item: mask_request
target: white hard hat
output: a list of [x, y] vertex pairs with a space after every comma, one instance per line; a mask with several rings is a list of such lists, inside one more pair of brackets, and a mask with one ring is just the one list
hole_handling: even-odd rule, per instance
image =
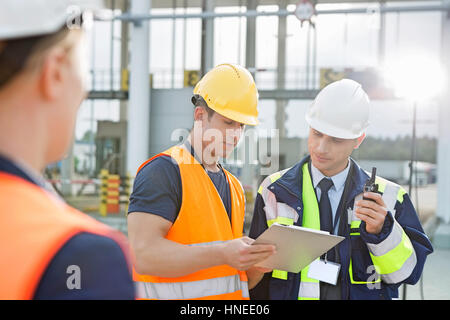
[[347, 79], [343, 79], [332, 83], [321, 90], [307, 112], [305, 118], [310, 127], [320, 132], [330, 136], [345, 139], [354, 139], [360, 137], [369, 125], [369, 109], [370, 103], [367, 95], [358, 82]]
[[77, 1], [73, 0], [1, 0], [0, 21], [0, 40], [4, 40], [18, 38], [49, 34], [57, 31], [66, 23], [70, 23], [77, 13], [80, 14], [85, 10], [89, 9], [96, 10], [102, 8], [102, 1], [98, 0], [81, 0]]

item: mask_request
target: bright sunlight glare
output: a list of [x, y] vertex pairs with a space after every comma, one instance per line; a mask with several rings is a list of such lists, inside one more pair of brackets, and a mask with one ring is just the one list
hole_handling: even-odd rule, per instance
[[433, 60], [423, 56], [405, 56], [405, 57], [396, 61], [387, 64], [384, 70], [384, 75], [387, 82], [388, 86], [393, 88], [397, 97], [415, 101], [425, 100], [434, 98], [440, 94], [444, 89], [446, 81], [445, 80], [445, 74], [442, 66], [439, 61]]

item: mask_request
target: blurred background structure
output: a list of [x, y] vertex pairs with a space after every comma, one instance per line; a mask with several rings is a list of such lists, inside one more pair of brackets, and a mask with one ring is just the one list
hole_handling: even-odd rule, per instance
[[260, 93], [259, 116], [261, 124], [254, 129], [248, 128], [238, 148], [231, 157], [222, 162], [243, 182], [247, 199], [246, 228], [250, 222], [256, 190], [265, 175], [291, 166], [307, 154], [306, 141], [308, 130], [304, 117], [306, 109], [321, 88], [344, 77], [359, 81], [372, 99], [371, 125], [363, 144], [352, 156], [368, 171], [375, 165], [379, 175], [403, 185], [410, 193], [421, 220], [436, 249], [427, 262], [422, 283], [409, 289], [407, 299], [450, 299], [450, 277], [437, 272], [439, 266], [450, 263], [450, 103], [450, 1], [278, 0], [108, 0], [104, 19], [94, 21], [87, 37], [91, 45], [90, 60], [91, 65], [89, 95], [80, 109], [73, 148], [66, 159], [47, 168], [47, 178], [69, 203], [126, 233], [126, 207], [135, 172], [142, 162], [186, 137], [193, 122], [193, 107], [190, 100], [195, 83], [212, 67], [221, 63], [238, 63], [248, 68], [253, 75]]

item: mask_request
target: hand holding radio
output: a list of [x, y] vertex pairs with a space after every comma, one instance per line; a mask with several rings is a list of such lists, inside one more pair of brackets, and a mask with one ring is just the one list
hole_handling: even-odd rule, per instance
[[387, 214], [387, 210], [381, 194], [378, 190], [378, 184], [375, 183], [376, 173], [376, 169], [375, 166], [372, 170], [372, 175], [370, 179], [365, 183], [364, 189], [363, 200], [357, 201], [355, 204], [356, 208], [355, 210], [356, 216], [360, 219], [365, 222], [366, 226], [366, 231], [371, 234], [379, 234], [381, 231]]

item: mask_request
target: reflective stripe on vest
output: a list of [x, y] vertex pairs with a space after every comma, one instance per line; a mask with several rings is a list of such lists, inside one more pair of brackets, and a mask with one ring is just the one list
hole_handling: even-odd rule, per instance
[[[268, 189], [270, 184], [279, 179], [288, 169], [287, 169], [270, 176], [264, 180], [258, 191], [261, 195], [264, 201], [267, 224], [269, 228], [275, 222], [287, 225], [293, 225], [299, 218], [298, 213], [291, 207], [284, 203], [277, 202], [274, 194]], [[309, 172], [307, 162], [302, 166], [303, 176], [303, 188], [302, 193], [304, 209], [303, 210], [303, 217], [302, 226], [308, 228], [320, 230], [320, 219], [318, 205], [315, 193]], [[318, 300], [320, 297], [320, 286], [319, 281], [308, 277], [309, 265], [301, 270], [300, 279], [300, 284], [298, 296], [298, 300]], [[287, 272], [282, 270], [273, 270], [272, 277], [284, 280], [287, 280]]]
[[[305, 163], [302, 168], [303, 178], [302, 184], [303, 214], [303, 219], [302, 226], [310, 229], [320, 230], [320, 217], [318, 204], [312, 181], [308, 167], [308, 163]], [[301, 271], [301, 280], [298, 297], [299, 300], [320, 300], [320, 284], [318, 280], [310, 278], [307, 276], [309, 269], [309, 265]]]
[[[41, 188], [18, 177], [8, 174], [0, 173], [0, 205], [2, 212], [0, 216], [0, 256], [2, 260], [0, 264], [0, 300], [11, 299], [15, 300], [32, 299], [46, 269], [53, 258], [69, 239], [82, 232], [87, 232], [107, 237], [114, 240], [120, 247], [128, 260], [128, 246], [125, 236], [119, 232], [68, 206], [61, 200]], [[67, 277], [64, 270], [60, 277]]]
[[[239, 181], [224, 168], [224, 172], [229, 184], [232, 208], [231, 209], [231, 223], [221, 198], [211, 180], [203, 168], [187, 150], [179, 146], [175, 146], [145, 162], [146, 163], [162, 155], [170, 156], [179, 165], [183, 197], [181, 207], [177, 218], [166, 235], [166, 239], [185, 245], [213, 245], [241, 237], [243, 228], [245, 208], [245, 201], [243, 189]], [[249, 299], [246, 273], [233, 268], [227, 264], [200, 270], [185, 276], [173, 278], [139, 274], [133, 269], [133, 278], [136, 282], [138, 289], [138, 297], [145, 299]]]
[[261, 185], [258, 191], [261, 195], [266, 205], [265, 212], [266, 216], [266, 220], [269, 227], [275, 222], [281, 224], [287, 225], [291, 225], [297, 221], [299, 217], [298, 213], [292, 208], [285, 204], [286, 203], [277, 202], [275, 196], [269, 189], [270, 184], [271, 184], [280, 178], [288, 169], [275, 173], [266, 178]]
[[[417, 260], [415, 252], [410, 240], [401, 226], [395, 219], [395, 208], [396, 202], [402, 203], [404, 195], [406, 191], [398, 185], [380, 177], [376, 177], [376, 182], [379, 186], [379, 191], [383, 193], [382, 198], [386, 205], [387, 210], [390, 211], [394, 220], [394, 225], [391, 232], [387, 238], [378, 244], [366, 243], [376, 272], [382, 277], [380, 279], [373, 282], [354, 281], [352, 271], [352, 262], [351, 260], [349, 269], [351, 284], [365, 284], [378, 282], [382, 280], [387, 283], [397, 283], [402, 281], [408, 277], [412, 272], [416, 264]], [[361, 233], [352, 231], [360, 228], [361, 220], [356, 217], [354, 210], [350, 210], [349, 213], [351, 231], [350, 235], [358, 235]], [[362, 199], [362, 193], [355, 198], [355, 202]]]
[[[379, 187], [379, 191], [383, 193], [382, 198], [386, 205], [387, 210], [391, 212], [393, 217], [395, 216], [395, 208], [396, 202], [403, 203], [403, 197], [406, 191], [398, 185], [380, 177], [376, 177], [376, 182]], [[360, 228], [361, 221], [356, 215], [355, 211], [356, 207], [348, 210], [348, 222], [350, 225], [350, 229], [355, 229], [350, 231], [350, 235], [360, 235], [359, 231], [354, 230]], [[354, 201], [355, 203], [363, 199], [363, 194], [361, 193], [355, 197]]]
[[162, 300], [173, 299], [173, 297], [178, 297], [182, 299], [198, 299], [202, 298], [213, 299], [223, 298], [228, 299], [240, 299], [249, 297], [247, 281], [241, 281], [239, 274], [230, 276], [187, 282], [152, 283], [150, 282], [136, 282], [136, 285], [139, 297], [147, 299], [158, 299]]
[[381, 275], [382, 280], [387, 283], [397, 283], [404, 280], [410, 276], [417, 262], [415, 251], [410, 240], [403, 229], [398, 222], [394, 220], [394, 225], [391, 234], [383, 241], [378, 244], [367, 244], [373, 262], [377, 272]]

